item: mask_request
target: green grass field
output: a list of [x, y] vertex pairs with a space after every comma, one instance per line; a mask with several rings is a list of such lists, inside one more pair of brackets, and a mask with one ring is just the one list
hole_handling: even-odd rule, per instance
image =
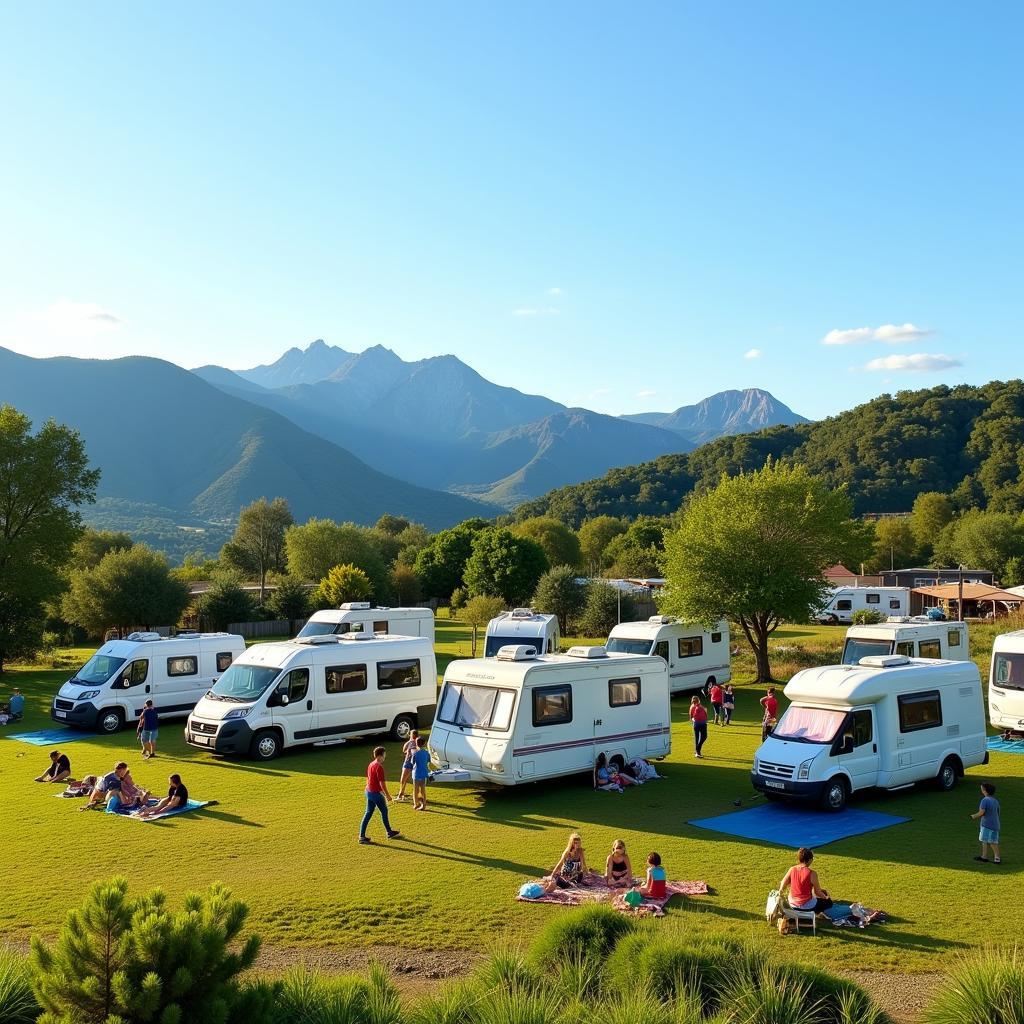
[[[269, 765], [219, 760], [185, 746], [179, 723], [163, 723], [158, 760], [142, 762], [131, 730], [112, 737], [87, 736], [65, 746], [77, 775], [109, 770], [117, 759], [128, 759], [137, 782], [158, 789], [171, 771], [181, 772], [194, 798], [217, 800], [219, 806], [165, 822], [145, 824], [77, 810], [81, 802], [54, 799], [56, 789], [31, 782], [47, 764], [47, 750], [0, 738], [0, 772], [4, 794], [0, 840], [6, 886], [0, 905], [0, 938], [21, 942], [35, 931], [51, 934], [90, 881], [122, 873], [137, 887], [161, 886], [171, 895], [222, 880], [250, 904], [252, 926], [275, 947], [383, 945], [489, 950], [500, 940], [525, 938], [559, 909], [513, 902], [519, 884], [550, 869], [571, 830], [581, 830], [590, 863], [601, 866], [614, 838], [624, 838], [636, 865], [652, 850], [660, 851], [672, 879], [706, 879], [713, 894], [672, 908], [673, 927], [741, 934], [769, 932], [760, 915], [766, 896], [793, 860], [791, 850], [695, 830], [686, 820], [731, 811], [735, 799], [755, 803], [747, 772], [760, 736], [759, 691], [749, 686], [750, 660], [742, 655], [735, 664], [740, 683], [735, 726], [711, 729], [704, 762], [694, 760], [685, 698], [674, 701], [673, 753], [658, 768], [667, 778], [620, 795], [594, 792], [585, 778], [499, 790], [434, 786], [427, 815], [396, 804], [392, 818], [404, 838], [386, 843], [378, 820], [370, 831], [381, 842], [366, 848], [354, 843], [363, 807], [363, 778], [373, 741], [289, 753]], [[815, 864], [832, 895], [886, 908], [894, 920], [863, 932], [826, 930], [813, 945], [768, 934], [782, 955], [810, 956], [831, 967], [917, 971], [945, 969], [950, 955], [983, 943], [1017, 941], [1012, 895], [1020, 881], [1024, 757], [996, 753], [989, 767], [976, 769], [949, 795], [923, 788], [857, 801], [860, 806], [911, 817], [913, 822], [823, 847]], [[975, 864], [977, 781], [995, 780], [1003, 808], [1006, 862], [999, 868]], [[0, 677], [0, 694], [19, 685], [28, 697], [28, 715], [17, 731], [50, 727], [48, 701], [69, 672], [23, 667]], [[826, 627], [796, 627], [778, 632], [776, 670], [797, 666], [814, 651], [838, 649], [842, 630]], [[469, 631], [457, 622], [438, 621], [439, 668], [469, 651]], [[398, 747], [393, 744], [388, 777], [398, 776]]]

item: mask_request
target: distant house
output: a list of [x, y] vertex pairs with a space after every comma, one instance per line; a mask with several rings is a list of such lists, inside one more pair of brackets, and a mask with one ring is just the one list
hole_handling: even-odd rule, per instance
[[[881, 573], [881, 585], [903, 587], [912, 589], [960, 582], [960, 571], [957, 567], [939, 569], [924, 567], [885, 571]], [[964, 583], [984, 584], [991, 587], [994, 583], [994, 573], [989, 570], [972, 569], [965, 568], [962, 570]]]
[[830, 585], [835, 587], [858, 586], [882, 586], [881, 577], [877, 575], [858, 575], [840, 563], [828, 568], [824, 574], [824, 578]]

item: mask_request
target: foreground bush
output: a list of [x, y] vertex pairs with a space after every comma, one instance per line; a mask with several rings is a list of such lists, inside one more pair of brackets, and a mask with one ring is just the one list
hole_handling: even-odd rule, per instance
[[555, 918], [542, 929], [530, 949], [530, 961], [537, 966], [549, 969], [560, 965], [589, 960], [600, 963], [610, 954], [618, 941], [635, 929], [635, 921], [607, 906], [597, 905], [579, 909]]
[[1024, 1020], [1024, 957], [1015, 949], [1010, 951], [990, 950], [980, 953], [962, 962], [925, 1014], [925, 1024], [1022, 1024]]
[[40, 1010], [30, 986], [28, 965], [25, 959], [11, 951], [0, 948], [0, 1020], [6, 1024], [28, 1024], [37, 1020]]
[[286, 976], [277, 994], [274, 1018], [275, 1024], [396, 1024], [403, 1017], [396, 990], [380, 965], [372, 965], [367, 977], [356, 975], [329, 976], [298, 968]]

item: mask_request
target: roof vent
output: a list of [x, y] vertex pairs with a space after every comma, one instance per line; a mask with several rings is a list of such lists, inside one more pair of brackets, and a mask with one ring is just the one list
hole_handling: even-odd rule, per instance
[[861, 658], [859, 662], [860, 666], [875, 668], [889, 668], [908, 665], [910, 664], [910, 659], [902, 655], [883, 655], [881, 656], [869, 656]]
[[648, 622], [652, 624], [669, 624], [674, 621], [672, 617], [663, 615], [656, 615], [649, 617]]
[[571, 657], [589, 660], [607, 657], [607, 652], [605, 646], [586, 646], [581, 645], [571, 647], [566, 654]]
[[201, 636], [200, 632], [195, 630], [182, 630], [175, 633], [175, 638], [192, 638]]
[[144, 641], [154, 641], [163, 639], [161, 635], [157, 632], [137, 631], [128, 635], [125, 639], [129, 641], [141, 642]]
[[337, 637], [340, 641], [348, 641], [371, 640], [375, 638], [378, 634], [375, 634], [372, 629], [364, 629], [360, 631], [349, 631]]
[[315, 635], [303, 637], [297, 637], [293, 642], [311, 646], [319, 646], [339, 643], [343, 637], [333, 634], [327, 634], [325, 635]]
[[346, 611], [349, 610], [367, 610], [371, 608], [370, 602], [347, 602], [340, 605], [340, 610]]
[[907, 616], [889, 616], [886, 622], [893, 623], [908, 623], [914, 620]]
[[524, 619], [531, 618], [536, 614], [532, 608], [514, 608], [509, 614], [511, 618], [518, 619]]
[[523, 661], [536, 659], [537, 655], [536, 648], [530, 645], [506, 645], [499, 648], [496, 656], [497, 660], [506, 661]]

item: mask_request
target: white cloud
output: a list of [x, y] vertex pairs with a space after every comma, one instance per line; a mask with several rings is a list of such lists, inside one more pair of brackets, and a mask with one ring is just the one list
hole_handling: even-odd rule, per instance
[[61, 298], [42, 311], [23, 313], [18, 319], [28, 327], [43, 331], [52, 335], [72, 338], [87, 337], [124, 327], [125, 322], [121, 317], [95, 303], [82, 303]]
[[636, 393], [635, 397], [638, 399], [643, 399], [653, 397], [659, 393], [655, 390], [651, 389], [645, 389]]
[[865, 327], [850, 329], [832, 329], [821, 340], [822, 345], [835, 346], [875, 342], [894, 344], [906, 343], [918, 340], [934, 333], [931, 329], [921, 328], [909, 322], [901, 325], [887, 324], [876, 327]]
[[540, 308], [520, 308], [513, 310], [513, 315], [526, 317], [531, 316], [555, 316], [559, 314], [559, 309], [551, 307], [544, 307]]
[[552, 287], [548, 289], [547, 294], [554, 296], [560, 296], [562, 293], [562, 289], [559, 287]]
[[864, 368], [869, 371], [927, 372], [957, 367], [963, 365], [961, 361], [947, 355], [919, 353], [910, 355], [894, 355], [875, 359], [868, 362]]
[[753, 360], [759, 358], [762, 354], [762, 350], [755, 348], [751, 348], [745, 353], [743, 358], [747, 360]]

